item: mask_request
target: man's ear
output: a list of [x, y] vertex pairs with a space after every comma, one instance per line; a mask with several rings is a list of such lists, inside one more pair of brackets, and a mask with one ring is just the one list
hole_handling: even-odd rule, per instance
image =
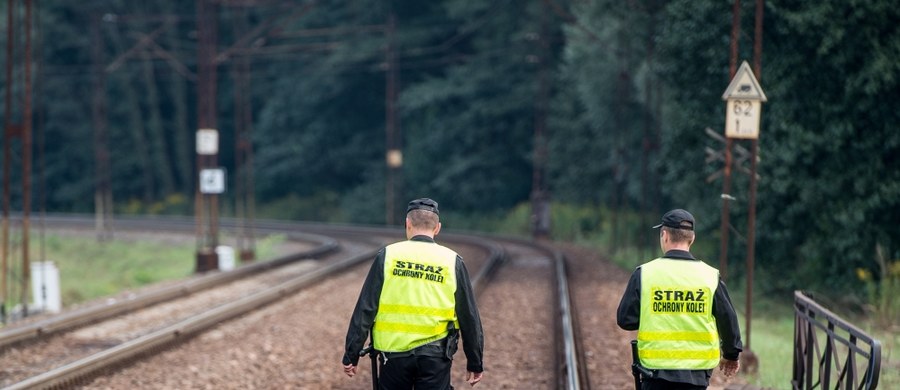
[[438, 222], [434, 230], [433, 234], [436, 236], [439, 232], [440, 231], [442, 226], [440, 222]]

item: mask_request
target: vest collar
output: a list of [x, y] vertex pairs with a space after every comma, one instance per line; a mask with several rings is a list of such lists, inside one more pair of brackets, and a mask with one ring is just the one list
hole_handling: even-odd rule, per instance
[[412, 241], [426, 242], [435, 243], [434, 239], [428, 236], [424, 235], [416, 235], [409, 239]]
[[669, 259], [690, 260], [697, 260], [690, 252], [682, 250], [674, 249], [666, 252], [663, 257]]

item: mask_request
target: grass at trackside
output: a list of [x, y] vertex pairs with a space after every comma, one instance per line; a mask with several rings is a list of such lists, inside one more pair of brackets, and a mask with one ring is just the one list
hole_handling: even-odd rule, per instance
[[[64, 307], [159, 282], [187, 277], [193, 274], [195, 266], [195, 255], [196, 245], [193, 239], [175, 240], [162, 240], [151, 237], [143, 241], [132, 238], [116, 238], [100, 243], [91, 235], [79, 236], [48, 234], [42, 242], [33, 235], [31, 261], [36, 262], [45, 259], [53, 262], [59, 270], [61, 300]], [[260, 259], [272, 258], [276, 245], [284, 240], [284, 236], [270, 236], [256, 241], [256, 257]], [[223, 244], [230, 241], [222, 239]]]
[[[782, 302], [776, 303], [769, 301], [761, 304], [769, 307], [768, 311], [759, 309], [754, 301], [754, 308], [753, 319], [750, 325], [750, 351], [757, 356], [759, 364], [758, 371], [755, 375], [741, 375], [748, 383], [767, 388], [776, 389], [791, 389], [793, 350], [794, 317], [791, 304]], [[730, 292], [738, 313], [743, 341], [747, 350], [747, 331], [745, 311], [745, 294], [741, 292]]]
[[65, 306], [114, 294], [120, 291], [139, 287], [161, 281], [186, 277], [192, 273], [195, 265], [195, 246], [193, 242], [161, 244], [150, 241], [126, 241], [114, 239], [108, 242], [99, 243], [92, 238], [58, 237], [47, 237], [47, 259], [54, 261], [59, 270], [62, 301]]

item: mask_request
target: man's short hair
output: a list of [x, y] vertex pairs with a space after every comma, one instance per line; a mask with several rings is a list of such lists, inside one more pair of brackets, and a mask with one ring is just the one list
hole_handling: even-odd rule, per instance
[[669, 235], [669, 239], [673, 242], [680, 243], [684, 242], [689, 244], [692, 243], [695, 236], [694, 230], [688, 230], [677, 228], [670, 227], [666, 226], [662, 226], [660, 230], [665, 230]]
[[407, 212], [407, 217], [414, 228], [423, 229], [432, 229], [436, 228], [439, 222], [438, 214], [433, 212], [421, 209], [414, 209]]

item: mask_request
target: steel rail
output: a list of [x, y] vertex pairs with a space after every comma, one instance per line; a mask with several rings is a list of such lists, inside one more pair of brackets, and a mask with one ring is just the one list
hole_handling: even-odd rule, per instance
[[557, 374], [562, 376], [557, 380], [559, 387], [568, 390], [583, 390], [590, 389], [589, 382], [586, 370], [582, 366], [581, 347], [578, 341], [580, 337], [577, 330], [575, 310], [571, 300], [568, 282], [566, 259], [562, 252], [544, 243], [515, 237], [491, 236], [496, 240], [511, 242], [520, 245], [533, 247], [545, 253], [553, 259], [554, 263], [559, 324], [559, 339], [561, 343], [561, 357], [558, 361], [560, 365]]
[[375, 256], [375, 250], [367, 253], [360, 254], [320, 268], [278, 285], [255, 293], [231, 303], [225, 304], [175, 324], [76, 361], [12, 385], [7, 390], [28, 389], [42, 389], [69, 386], [78, 382], [84, 378], [113, 367], [121, 365], [127, 360], [136, 358], [146, 353], [163, 348], [172, 343], [184, 340], [222, 322], [262, 307], [291, 294], [324, 278]]
[[[41, 321], [22, 325], [13, 325], [0, 331], [0, 350], [26, 341], [69, 330], [102, 320], [125, 314], [143, 308], [204, 290], [222, 284], [257, 274], [269, 269], [279, 267], [302, 259], [318, 257], [336, 251], [339, 247], [335, 240], [327, 236], [306, 233], [290, 232], [287, 237], [292, 240], [311, 242], [318, 244], [314, 248], [265, 261], [246, 264], [226, 272], [212, 272], [159, 289], [135, 295], [119, 300], [113, 300], [101, 305], [92, 306], [67, 312]], [[157, 225], [158, 229], [171, 229], [173, 225], [164, 223], [164, 227]], [[66, 223], [78, 223], [74, 219]], [[146, 229], [145, 225], [138, 229]]]
[[[233, 302], [215, 308], [165, 328], [38, 375], [12, 385], [6, 389], [38, 389], [74, 387], [93, 376], [116, 367], [120, 367], [151, 353], [172, 346], [220, 323], [264, 306], [286, 297], [327, 277], [374, 257], [377, 250], [358, 255], [321, 267], [275, 286], [250, 295]], [[488, 260], [473, 279], [473, 284], [483, 285], [491, 272], [504, 257], [505, 252], [498, 244], [477, 237], [449, 234], [444, 237], [449, 241], [453, 241], [482, 247], [488, 250]], [[383, 234], [397, 230], [388, 228], [360, 228], [311, 225], [306, 227], [322, 232], [357, 234]], [[274, 229], [290, 230], [289, 224]]]
[[566, 371], [565, 380], [567, 389], [573, 390], [587, 388], [582, 386], [580, 371], [582, 373], [577, 346], [573, 310], [569, 293], [568, 281], [566, 265], [566, 258], [561, 254], [555, 251], [556, 276], [560, 309], [560, 313]]
[[567, 265], [566, 257], [559, 251], [536, 241], [533, 245], [551, 254], [555, 264], [558, 302], [562, 348], [564, 367], [561, 367], [559, 372], [563, 374], [562, 382], [567, 390], [581, 390], [590, 388], [586, 373], [581, 364], [579, 338], [575, 324], [576, 317], [571, 300], [568, 282]]

